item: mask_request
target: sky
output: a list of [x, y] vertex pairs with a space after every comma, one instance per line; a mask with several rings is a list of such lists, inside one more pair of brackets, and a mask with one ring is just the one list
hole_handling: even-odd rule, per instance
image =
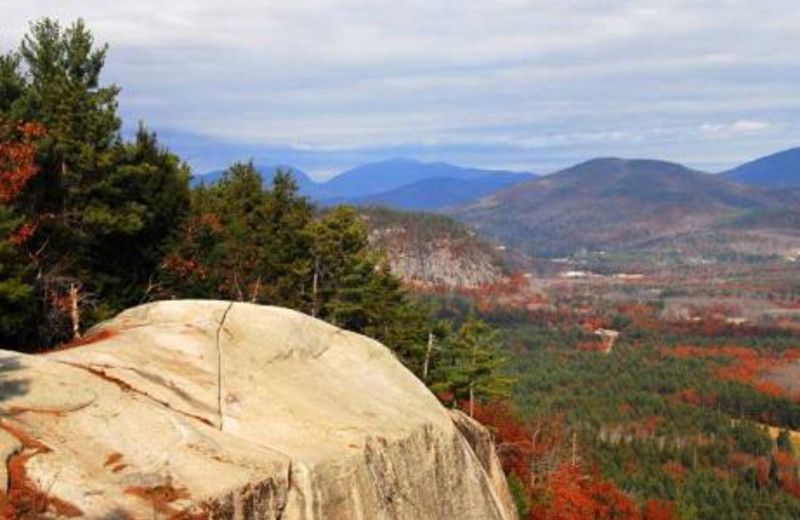
[[719, 171], [759, 156], [800, 144], [800, 3], [796, 0], [347, 0], [139, 0], [128, 2], [85, 0], [0, 0], [0, 51], [15, 48], [32, 21], [48, 15], [67, 23], [82, 16], [98, 41], [110, 44], [104, 80], [121, 86], [120, 111], [129, 132], [141, 119], [200, 173], [251, 158], [261, 164], [290, 164], [321, 179], [356, 165], [398, 156], [481, 167], [548, 173], [594, 157], [611, 156], [665, 159], [708, 171]]

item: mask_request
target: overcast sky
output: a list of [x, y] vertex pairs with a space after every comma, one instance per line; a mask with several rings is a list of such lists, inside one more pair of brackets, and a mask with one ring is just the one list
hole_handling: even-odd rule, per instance
[[48, 15], [67, 22], [83, 16], [99, 41], [110, 43], [105, 79], [123, 86], [120, 110], [129, 128], [142, 119], [201, 173], [250, 156], [263, 163], [289, 163], [320, 177], [363, 162], [399, 156], [544, 173], [596, 156], [650, 157], [678, 161], [711, 172], [800, 143], [800, 5], [799, 0], [390, 0], [139, 0], [119, 3], [106, 0], [0, 0], [0, 48], [15, 47], [31, 21]]

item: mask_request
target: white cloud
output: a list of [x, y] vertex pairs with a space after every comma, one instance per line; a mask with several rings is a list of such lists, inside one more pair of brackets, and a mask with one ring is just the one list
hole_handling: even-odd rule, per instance
[[747, 120], [739, 120], [732, 123], [718, 123], [714, 124], [706, 123], [702, 124], [699, 128], [701, 135], [705, 135], [714, 138], [729, 139], [733, 137], [762, 133], [773, 129], [773, 125], [767, 121]]
[[455, 143], [479, 149], [506, 146], [521, 152], [503, 157], [506, 164], [526, 161], [522, 154], [554, 152], [566, 161], [592, 153], [694, 157], [714, 155], [721, 162], [734, 159], [732, 149], [766, 152], [800, 137], [796, 120], [800, 107], [796, 91], [800, 75], [800, 2], [789, 0], [654, 0], [646, 2], [581, 0], [268, 0], [191, 0], [119, 2], [100, 0], [0, 0], [3, 23], [0, 46], [15, 46], [30, 20], [49, 15], [67, 21], [84, 16], [99, 40], [111, 42], [107, 77], [123, 86], [122, 111], [129, 121], [142, 119], [159, 128], [269, 146], [306, 147], [321, 152], [416, 144], [430, 150]]

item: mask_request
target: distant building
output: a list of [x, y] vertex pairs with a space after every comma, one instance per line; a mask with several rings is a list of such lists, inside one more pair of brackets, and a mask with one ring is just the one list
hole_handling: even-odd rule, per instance
[[640, 280], [645, 278], [646, 277], [642, 274], [619, 273], [613, 275], [613, 278], [617, 279], [630, 280]]
[[587, 278], [591, 276], [591, 273], [584, 271], [567, 271], [563, 272], [559, 275], [561, 278], [576, 279], [583, 278]]

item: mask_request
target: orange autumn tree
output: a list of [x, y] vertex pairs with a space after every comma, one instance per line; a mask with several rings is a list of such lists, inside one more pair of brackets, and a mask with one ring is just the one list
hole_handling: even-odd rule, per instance
[[35, 123], [16, 123], [2, 122], [0, 126], [0, 337], [10, 336], [13, 332], [24, 327], [31, 318], [35, 304], [33, 287], [31, 281], [33, 275], [31, 263], [24, 253], [24, 245], [32, 236], [36, 229], [36, 223], [25, 219], [16, 205], [25, 187], [38, 171], [36, 164], [36, 140], [45, 134], [44, 127]]
[[45, 135], [44, 127], [38, 123], [28, 122], [14, 123], [0, 123], [0, 204], [11, 206], [19, 196], [22, 190], [38, 171], [35, 161], [37, 148], [35, 142], [39, 138]]
[[550, 417], [533, 424], [526, 424], [517, 419], [507, 402], [492, 401], [475, 407], [475, 418], [492, 432], [504, 472], [507, 477], [522, 519], [537, 520], [580, 520], [584, 519], [653, 520], [672, 520], [678, 517], [673, 503], [653, 500], [638, 504], [611, 481], [604, 478], [598, 471], [587, 468], [576, 455], [578, 446], [567, 442], [570, 436], [563, 416]]

